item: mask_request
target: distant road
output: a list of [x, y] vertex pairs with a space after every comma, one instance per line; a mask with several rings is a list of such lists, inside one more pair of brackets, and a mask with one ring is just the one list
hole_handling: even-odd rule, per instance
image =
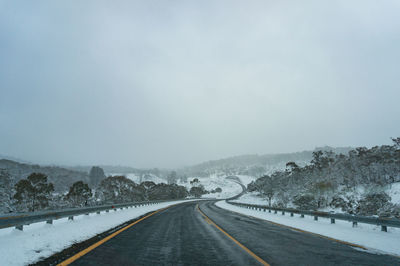
[[151, 216], [137, 223], [74, 261], [71, 265], [242, 265], [338, 265], [400, 265], [400, 258], [387, 255], [371, 254], [337, 242], [313, 235], [296, 231], [253, 218], [238, 214], [214, 206], [215, 201], [200, 201], [180, 204], [158, 212]]

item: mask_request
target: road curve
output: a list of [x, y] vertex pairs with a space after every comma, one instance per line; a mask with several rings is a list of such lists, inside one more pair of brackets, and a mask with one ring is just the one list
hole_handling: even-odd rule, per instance
[[[214, 205], [214, 201], [200, 201], [180, 204], [161, 211], [138, 223], [107, 241], [90, 252], [73, 262], [72, 265], [262, 265], [247, 251], [238, 245], [235, 240], [266, 262], [272, 265], [400, 265], [400, 258], [386, 255], [380, 255], [364, 252], [340, 243], [309, 234], [274, 225], [267, 222], [224, 210]], [[199, 212], [197, 204], [203, 213], [220, 227], [219, 229]], [[220, 229], [230, 235], [234, 240], [223, 233]]]

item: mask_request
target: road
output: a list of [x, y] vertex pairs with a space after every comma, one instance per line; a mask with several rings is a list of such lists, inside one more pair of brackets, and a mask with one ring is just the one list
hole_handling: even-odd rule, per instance
[[[189, 202], [173, 206], [157, 213], [143, 220], [109, 240], [73, 262], [72, 265], [242, 265], [262, 265], [261, 262], [265, 262], [271, 265], [400, 265], [400, 258], [391, 256], [374, 254], [359, 250], [341, 243], [271, 224], [267, 222], [221, 209], [214, 205], [215, 201], [201, 201], [197, 202]], [[200, 210], [211, 219], [205, 218]], [[248, 252], [254, 252], [253, 256]], [[215, 225], [219, 226], [219, 230]]]

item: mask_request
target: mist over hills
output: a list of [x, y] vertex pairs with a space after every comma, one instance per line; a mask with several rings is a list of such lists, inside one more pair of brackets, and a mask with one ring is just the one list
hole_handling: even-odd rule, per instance
[[[249, 154], [208, 161], [195, 165], [177, 169], [142, 169], [125, 166], [112, 166], [108, 165], [92, 166], [43, 166], [18, 162], [7, 159], [0, 159], [0, 170], [3, 174], [3, 195], [10, 203], [2, 209], [13, 210], [13, 203], [10, 192], [16, 183], [34, 173], [40, 173], [48, 176], [48, 181], [54, 185], [53, 208], [60, 207], [67, 192], [79, 181], [84, 182], [97, 193], [91, 199], [93, 205], [113, 199], [121, 201], [128, 200], [141, 200], [146, 199], [148, 190], [154, 192], [154, 197], [159, 198], [193, 195], [193, 188], [204, 188], [202, 184], [193, 184], [194, 180], [201, 179], [204, 183], [213, 182], [217, 179], [222, 181], [218, 184], [223, 191], [227, 176], [236, 175], [246, 179], [254, 179], [248, 186], [249, 191], [259, 193], [258, 197], [262, 198], [269, 194], [264, 189], [273, 189], [273, 198], [268, 202], [282, 206], [299, 204], [300, 208], [340, 208], [344, 212], [374, 215], [378, 212], [397, 216], [400, 211], [396, 196], [399, 179], [398, 168], [400, 138], [393, 139], [394, 146], [385, 145], [373, 147], [369, 149], [364, 147], [355, 148], [345, 147], [334, 148], [327, 146], [316, 148], [312, 151], [276, 154]], [[368, 207], [379, 198], [383, 206]], [[210, 193], [206, 189], [197, 196]], [[121, 191], [128, 186], [130, 191]], [[119, 195], [123, 198], [116, 199], [114, 195]]]
[[[257, 177], [274, 172], [274, 171], [284, 169], [287, 162], [291, 161], [295, 162], [299, 165], [303, 166], [310, 162], [313, 151], [303, 151], [301, 152], [274, 154], [267, 154], [259, 155], [255, 154], [235, 156], [216, 160], [212, 160], [195, 165], [177, 169], [160, 169], [156, 168], [148, 169], [142, 169], [126, 166], [99, 165], [104, 171], [106, 175], [115, 174], [120, 174], [124, 175], [131, 174], [142, 176], [151, 174], [160, 178], [166, 180], [171, 171], [176, 171], [179, 176], [191, 176], [206, 177], [213, 174], [226, 175], [248, 175]], [[83, 181], [91, 186], [95, 186], [99, 180], [91, 180], [89, 173], [92, 166], [41, 166], [37, 164], [28, 163], [23, 160], [7, 156], [0, 155], [0, 169], [5, 169], [14, 177], [16, 181], [25, 178], [31, 173], [38, 172], [45, 174], [49, 177], [49, 181], [53, 183], [57, 191], [64, 191], [76, 181]], [[338, 154], [347, 154], [351, 147], [334, 148], [326, 146], [316, 148], [314, 151], [318, 150], [331, 151]]]
[[277, 170], [280, 170], [285, 168], [287, 162], [295, 162], [299, 165], [303, 166], [311, 161], [313, 152], [316, 151], [331, 151], [336, 154], [346, 154], [353, 148], [349, 147], [341, 147], [335, 148], [328, 146], [314, 148], [313, 151], [305, 151], [289, 153], [269, 154], [257, 155], [259, 154], [252, 154], [235, 156], [217, 160], [212, 160], [188, 167], [181, 170], [184, 174], [191, 176], [205, 176], [221, 172], [230, 175], [247, 175], [259, 177], [265, 174], [269, 174]]

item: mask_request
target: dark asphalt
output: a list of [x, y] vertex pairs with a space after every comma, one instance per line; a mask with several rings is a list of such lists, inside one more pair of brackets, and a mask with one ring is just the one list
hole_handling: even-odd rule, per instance
[[274, 225], [267, 222], [230, 212], [216, 207], [212, 201], [190, 202], [174, 206], [158, 213], [142, 221], [106, 242], [76, 261], [71, 265], [261, 265], [257, 261], [214, 226], [206, 221], [196, 208], [197, 203], [206, 215], [224, 230], [268, 263], [272, 265], [400, 265], [400, 258], [384, 255], [371, 254], [327, 239]]

